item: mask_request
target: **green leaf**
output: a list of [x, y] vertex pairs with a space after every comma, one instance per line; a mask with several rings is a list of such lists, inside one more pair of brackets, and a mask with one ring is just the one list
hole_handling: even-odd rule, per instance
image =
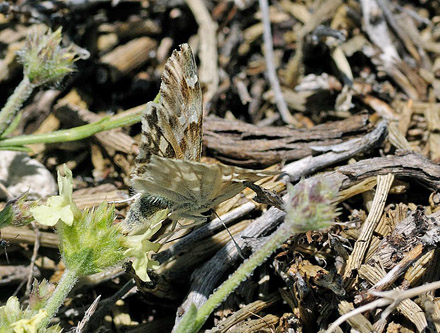
[[11, 224], [13, 220], [14, 214], [14, 213], [12, 205], [6, 205], [6, 207], [2, 210], [0, 212], [0, 228]]

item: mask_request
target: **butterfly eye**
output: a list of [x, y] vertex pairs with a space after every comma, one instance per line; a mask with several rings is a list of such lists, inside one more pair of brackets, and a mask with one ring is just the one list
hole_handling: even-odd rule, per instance
[[212, 216], [214, 213], [215, 215], [215, 210], [211, 208], [211, 209], [208, 210], [200, 214], [204, 217], [207, 217], [208, 218]]

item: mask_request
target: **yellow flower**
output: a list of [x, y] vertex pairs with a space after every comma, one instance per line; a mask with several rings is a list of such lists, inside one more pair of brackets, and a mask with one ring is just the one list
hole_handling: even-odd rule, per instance
[[54, 226], [60, 220], [71, 227], [74, 219], [74, 211], [76, 207], [73, 202], [72, 196], [73, 188], [73, 179], [71, 170], [64, 166], [65, 177], [61, 176], [58, 172], [58, 183], [60, 195], [48, 198], [46, 205], [41, 205], [31, 209], [31, 212], [36, 221], [43, 225]]
[[17, 333], [37, 333], [40, 324], [47, 316], [47, 311], [43, 309], [40, 309], [38, 313], [30, 319], [23, 319], [16, 322], [10, 325], [10, 326], [14, 328], [14, 332]]
[[168, 209], [157, 211], [151, 218], [151, 223], [149, 224], [152, 228], [147, 229], [143, 234], [126, 236], [124, 241], [124, 245], [128, 249], [123, 253], [127, 256], [132, 258], [133, 262], [133, 267], [140, 279], [145, 282], [150, 281], [147, 271], [150, 269], [156, 269], [158, 266], [158, 262], [149, 258], [149, 255], [152, 251], [157, 252], [161, 246], [161, 244], [151, 242], [149, 239], [161, 228], [162, 222], [168, 215]]
[[37, 221], [41, 224], [49, 226], [53, 226], [60, 220], [70, 226], [72, 225], [74, 216], [69, 203], [68, 205], [61, 196], [51, 196], [47, 201], [47, 205], [41, 205], [30, 210], [31, 211], [36, 221]]

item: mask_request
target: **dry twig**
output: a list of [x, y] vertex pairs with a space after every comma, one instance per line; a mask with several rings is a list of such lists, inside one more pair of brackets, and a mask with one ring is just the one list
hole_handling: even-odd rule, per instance
[[267, 74], [273, 91], [278, 109], [280, 113], [281, 117], [285, 123], [293, 125], [297, 125], [298, 123], [294, 117], [291, 114], [284, 99], [279, 82], [277, 76], [274, 64], [273, 53], [273, 48], [271, 28], [270, 25], [269, 8], [267, 0], [259, 0], [259, 3], [262, 14], [262, 18], [264, 30], [263, 34], [266, 65]]

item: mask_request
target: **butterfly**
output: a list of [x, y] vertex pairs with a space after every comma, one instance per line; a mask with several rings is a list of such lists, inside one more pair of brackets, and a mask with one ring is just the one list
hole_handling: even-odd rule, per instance
[[202, 93], [193, 54], [188, 44], [182, 44], [179, 51], [175, 49], [166, 63], [161, 77], [160, 96], [158, 103], [149, 102], [143, 112], [141, 142], [134, 172], [132, 176], [132, 187], [141, 195], [132, 206], [128, 218], [132, 221], [128, 224], [142, 223], [143, 218], [160, 209], [169, 209], [168, 217], [174, 221], [184, 219], [193, 221], [192, 225], [205, 222], [215, 206], [241, 192], [245, 187], [244, 182], [254, 182], [275, 173], [240, 168], [219, 163], [215, 164], [200, 163], [202, 148], [202, 124], [203, 120]]

